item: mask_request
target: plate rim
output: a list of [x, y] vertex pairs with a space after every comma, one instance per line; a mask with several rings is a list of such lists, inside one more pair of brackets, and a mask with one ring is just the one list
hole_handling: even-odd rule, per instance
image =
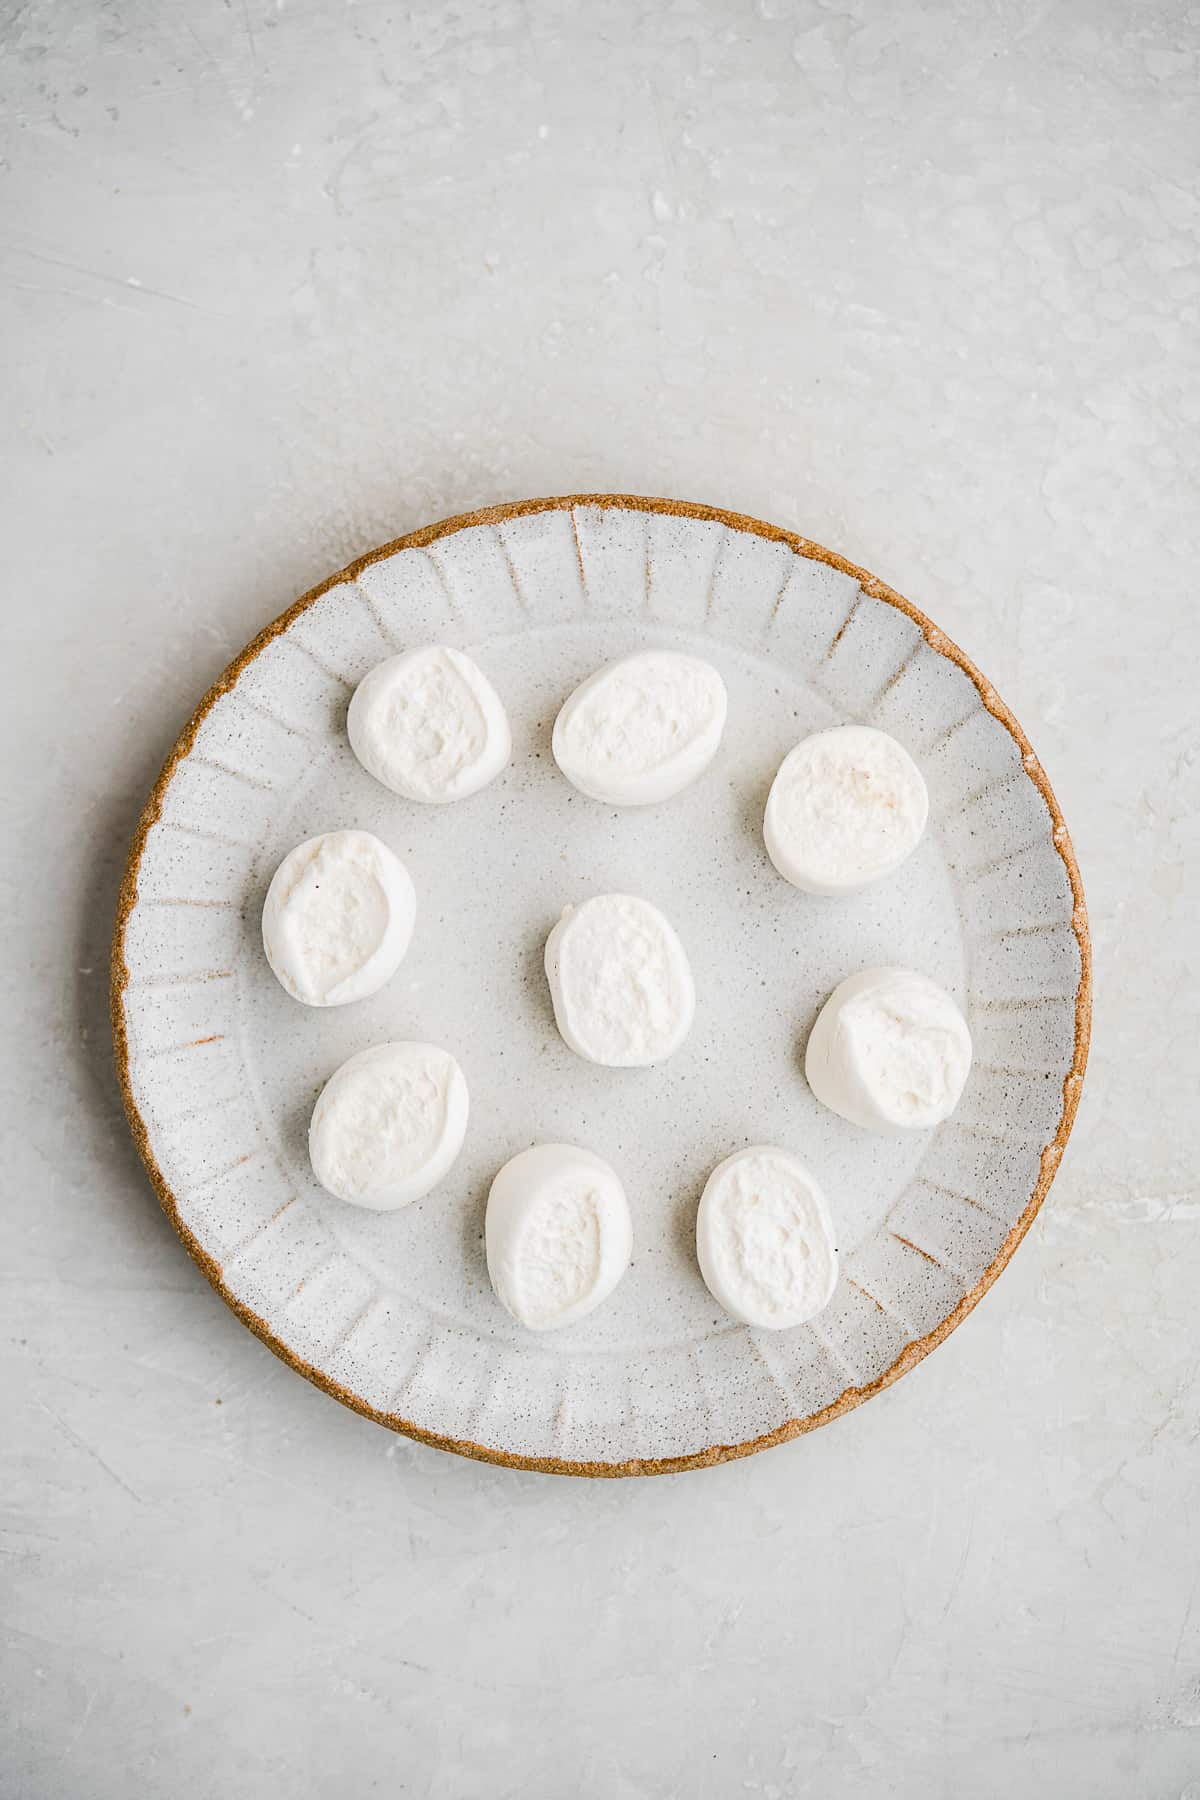
[[[1047, 777], [1016, 717], [965, 653], [916, 606], [869, 571], [803, 535], [747, 515], [703, 503], [624, 493], [579, 493], [492, 505], [430, 523], [366, 553], [304, 593], [249, 641], [207, 691], [172, 746], [140, 814], [119, 888], [110, 965], [110, 1010], [117, 1078], [131, 1135], [158, 1199], [185, 1248], [231, 1311], [284, 1363], [349, 1409], [415, 1441], [498, 1466], [579, 1477], [610, 1478], [678, 1473], [738, 1459], [801, 1436], [847, 1413], [900, 1379], [957, 1329], [1003, 1272], [1045, 1199], [1058, 1168], [1077, 1113], [1090, 1042], [1092, 1003], [1092, 951], [1081, 877], [1066, 823]], [[808, 560], [820, 562], [854, 579], [864, 594], [891, 605], [918, 626], [927, 645], [957, 666], [974, 684], [984, 708], [1008, 730], [1021, 754], [1022, 766], [1047, 805], [1052, 824], [1051, 839], [1065, 867], [1072, 894], [1071, 926], [1080, 952], [1080, 975], [1075, 995], [1073, 1060], [1062, 1084], [1062, 1106], [1056, 1135], [1043, 1149], [1032, 1194], [992, 1261], [946, 1317], [921, 1337], [910, 1342], [882, 1374], [862, 1387], [847, 1386], [835, 1399], [806, 1417], [788, 1419], [768, 1433], [737, 1443], [716, 1444], [682, 1456], [598, 1462], [528, 1456], [440, 1434], [375, 1407], [291, 1350], [224, 1282], [222, 1268], [183, 1220], [176, 1197], [160, 1170], [132, 1090], [124, 995], [130, 974], [125, 955], [126, 928], [138, 899], [138, 875], [149, 832], [160, 819], [167, 790], [210, 711], [234, 686], [245, 668], [328, 590], [355, 579], [371, 564], [468, 529], [551, 511], [569, 512], [582, 568], [582, 552], [573, 510], [579, 507], [630, 510], [711, 522], [785, 545]]]

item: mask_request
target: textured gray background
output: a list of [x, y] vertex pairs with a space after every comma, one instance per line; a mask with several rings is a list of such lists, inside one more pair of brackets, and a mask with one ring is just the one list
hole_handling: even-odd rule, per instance
[[[4, 0], [0, 155], [0, 354], [3, 358], [4, 1106], [0, 1793], [34, 1800], [359, 1795], [722, 1800], [732, 1797], [1200, 1798], [1200, 1355], [1196, 1092], [1197, 671], [1200, 13], [1177, 0], [946, 0], [945, 4], [744, 0], [466, 0], [455, 6], [325, 0]], [[980, 661], [1030, 731], [1070, 820], [1088, 888], [1098, 960], [1097, 1041], [1077, 1132], [1047, 1209], [997, 1290], [942, 1350], [890, 1393], [815, 1437], [718, 1471], [632, 1484], [576, 1484], [479, 1467], [393, 1440], [304, 1385], [227, 1314], [170, 1235], [130, 1148], [109, 1067], [105, 959], [119, 865], [141, 800], [181, 720], [228, 657], [295, 594], [362, 549], [429, 518], [503, 497], [606, 486], [708, 499], [793, 525], [863, 561], [920, 603]]]

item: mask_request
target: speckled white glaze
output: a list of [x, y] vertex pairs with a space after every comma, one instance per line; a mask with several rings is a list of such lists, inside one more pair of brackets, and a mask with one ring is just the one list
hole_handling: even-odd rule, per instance
[[[662, 514], [631, 503], [510, 516], [396, 551], [325, 591], [260, 650], [208, 712], [170, 780], [144, 848], [124, 938], [130, 1095], [181, 1221], [218, 1270], [224, 1288], [288, 1354], [391, 1422], [516, 1458], [591, 1463], [680, 1458], [762, 1437], [880, 1379], [909, 1345], [937, 1329], [983, 1277], [1030, 1203], [1072, 1066], [1081, 964], [1070, 884], [1047, 807], [1013, 737], [963, 671], [901, 609], [790, 545], [717, 520]], [[818, 1106], [802, 1079], [803, 1044], [824, 997], [854, 969], [885, 962], [923, 971], [953, 992], [970, 1020], [977, 1061], [955, 1118], [912, 1142], [870, 1137]], [[607, 1306], [549, 1341], [522, 1332], [493, 1296], [483, 1256], [484, 1201], [496, 1169], [525, 1146], [552, 1138], [588, 1146], [618, 1170], [634, 1213], [634, 1265]], [[778, 878], [762, 847], [762, 803], [782, 755], [805, 733], [848, 720], [880, 725], [911, 750], [930, 787], [927, 837], [899, 874], [845, 901], [807, 897]], [[406, 862], [418, 889], [418, 922], [408, 959], [383, 993], [320, 1015], [296, 1008], [269, 974], [257, 932], [265, 883], [288, 845], [341, 825], [374, 831]], [[397, 1036], [443, 1043], [464, 1067], [474, 1106], [466, 1147], [441, 1188], [399, 1215], [374, 1216], [340, 1204], [314, 1184], [304, 1146], [308, 1116], [325, 1079], [354, 1050]], [[642, 1072], [597, 1068], [572, 1055], [555, 1030], [540, 963], [545, 934], [565, 904], [596, 890], [637, 891], [666, 909], [688, 947], [698, 992], [695, 1027], [671, 1062]], [[575, 792], [554, 767], [549, 734], [562, 699], [600, 663], [653, 646], [684, 649], [713, 661], [730, 690], [726, 739], [705, 777], [668, 804], [637, 811], [602, 806]], [[755, 1141], [791, 1148], [818, 1176], [836, 1221], [842, 1273], [831, 1307], [813, 1324], [773, 1335], [732, 1324], [706, 1291], [693, 1259], [694, 1210], [710, 1168]], [[493, 785], [460, 806], [432, 811], [388, 794], [357, 765], [345, 736], [352, 687], [383, 656], [435, 639], [469, 650], [489, 672], [513, 721], [513, 761]]]

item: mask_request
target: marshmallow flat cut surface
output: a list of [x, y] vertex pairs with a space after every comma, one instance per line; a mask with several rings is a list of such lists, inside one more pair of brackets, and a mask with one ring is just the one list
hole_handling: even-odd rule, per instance
[[895, 871], [914, 850], [923, 833], [928, 815], [928, 795], [923, 777], [907, 751], [891, 736], [873, 728], [851, 725], [820, 732], [803, 739], [784, 759], [771, 786], [763, 824], [767, 851], [779, 873], [799, 889], [819, 896], [851, 893]]
[[709, 662], [678, 652], [655, 650], [628, 656], [599, 670], [577, 687], [564, 704], [554, 726], [552, 748], [558, 766], [573, 785], [588, 796], [609, 804], [634, 806], [661, 802], [681, 792], [704, 772], [719, 747], [726, 720], [727, 696], [723, 678]]
[[775, 1330], [798, 1326], [820, 1313], [831, 1300], [837, 1282], [837, 1253], [829, 1208], [813, 1177], [793, 1155], [778, 1148], [758, 1146], [740, 1150], [720, 1163], [708, 1179], [700, 1200], [696, 1232], [697, 1254], [704, 1280], [715, 1298], [732, 1317], [751, 1326]]
[[392, 791], [417, 802], [435, 804], [468, 798], [492, 781], [506, 765], [511, 753], [511, 735], [505, 708], [491, 683], [471, 657], [447, 646], [431, 645], [406, 652], [375, 666], [358, 684], [348, 710], [347, 729], [353, 751], [366, 770]]
[[929, 978], [903, 969], [881, 968], [864, 971], [842, 982], [825, 1003], [809, 1037], [805, 1060], [805, 1074], [816, 1098], [845, 1119], [868, 1130], [889, 1135], [929, 1129], [949, 1117], [959, 1102], [971, 1068], [972, 1046], [969, 1029], [952, 997]]
[[468, 1091], [460, 1067], [450, 1053], [429, 1044], [405, 1041], [380, 1044], [351, 1056], [330, 1078], [316, 1103], [308, 1133], [312, 1170], [321, 1186], [342, 1200], [376, 1211], [392, 1211], [425, 1196], [447, 1174], [462, 1148], [468, 1117]]
[[595, 1154], [568, 1144], [541, 1144], [508, 1160], [493, 1182], [488, 1197], [485, 1231], [488, 1272], [495, 1292], [512, 1317], [532, 1331], [545, 1331], [569, 1325], [589, 1314], [609, 1296], [628, 1267], [632, 1251], [632, 1223], [624, 1189], [615, 1171]]
[[567, 908], [546, 941], [545, 965], [556, 1021], [564, 1041], [582, 1058], [609, 1067], [643, 1067], [664, 1061], [680, 1047], [692, 1025], [696, 995], [686, 952], [667, 918], [648, 901], [628, 894], [604, 894]]
[[329, 1007], [364, 999], [378, 991], [394, 974], [410, 945], [416, 910], [414, 886], [403, 864], [379, 838], [361, 829], [323, 833], [296, 846], [281, 862], [268, 888], [262, 915], [262, 943], [270, 967], [285, 990], [294, 998], [310, 1006]]

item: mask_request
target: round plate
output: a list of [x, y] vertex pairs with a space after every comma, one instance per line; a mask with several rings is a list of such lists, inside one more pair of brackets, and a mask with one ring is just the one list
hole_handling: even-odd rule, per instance
[[[649, 1473], [711, 1463], [786, 1439], [845, 1411], [908, 1369], [964, 1317], [1007, 1262], [1049, 1188], [1076, 1110], [1089, 1033], [1090, 957], [1082, 893], [1069, 841], [1048, 783], [1013, 717], [964, 656], [910, 604], [860, 569], [792, 533], [708, 507], [606, 494], [533, 501], [442, 522], [374, 552], [302, 599], [249, 645], [200, 704], [151, 794], [132, 849], [116, 925], [112, 997], [118, 1068], [133, 1134], [162, 1202], [188, 1248], [228, 1303], [287, 1362], [345, 1403], [410, 1436], [500, 1463], [592, 1475]], [[884, 962], [916, 968], [954, 991], [970, 1018], [976, 1062], [955, 1118], [932, 1133], [895, 1142], [861, 1132], [817, 1105], [802, 1079], [803, 1044], [824, 996], [849, 972]], [[635, 1221], [634, 1265], [606, 1305], [576, 1327], [534, 1337], [512, 1322], [490, 1290], [482, 1245], [486, 1192], [499, 1165], [532, 1141], [576, 1141], [608, 1159], [624, 1179]], [[846, 901], [807, 897], [781, 881], [764, 854], [760, 821], [771, 776], [804, 733], [849, 720], [876, 723], [908, 746], [930, 785], [931, 829], [900, 874]], [[306, 1156], [306, 1124], [320, 1086], [348, 1054], [391, 1037], [436, 1041], [461, 1061], [473, 1102], [467, 1144], [451, 1175], [421, 1203], [386, 1216], [343, 1205], [315, 1185]], [[373, 830], [408, 864], [419, 897], [415, 940], [396, 978], [370, 1001], [324, 1011], [299, 1007], [274, 981], [261, 951], [260, 906], [273, 869], [294, 843], [342, 825]], [[648, 645], [684, 648], [716, 663], [729, 687], [729, 727], [715, 763], [689, 791], [658, 808], [616, 810], [583, 798], [558, 774], [548, 747], [556, 710], [576, 683], [605, 661]], [[653, 1070], [604, 1070], [574, 1057], [556, 1034], [541, 963], [544, 938], [565, 904], [608, 889], [639, 892], [667, 912], [689, 952], [699, 997], [692, 1035], [671, 1061]], [[698, 1193], [715, 1162], [749, 1142], [774, 1142], [799, 1154], [825, 1187], [838, 1231], [842, 1274], [832, 1304], [812, 1325], [777, 1334], [746, 1329], [724, 1316], [700, 1280], [692, 1245]], [[514, 729], [513, 762], [497, 782], [462, 804], [420, 808], [386, 792], [354, 760], [344, 730], [349, 693], [371, 665], [402, 648], [432, 640], [469, 649], [505, 699]]]

